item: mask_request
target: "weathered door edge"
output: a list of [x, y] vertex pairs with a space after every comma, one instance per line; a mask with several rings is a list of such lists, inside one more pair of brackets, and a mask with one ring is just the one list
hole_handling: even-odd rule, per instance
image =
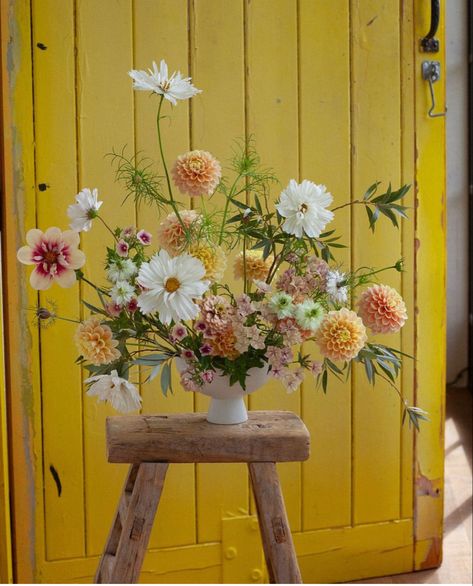
[[441, 79], [435, 83], [436, 111], [444, 110], [445, 100], [445, 12], [443, 3], [437, 37], [440, 41], [440, 53], [425, 53], [420, 51], [419, 42], [430, 28], [430, 2], [415, 0], [414, 20], [415, 24], [415, 55], [414, 59], [416, 140], [416, 180], [415, 184], [416, 206], [416, 298], [415, 302], [416, 322], [416, 357], [417, 363], [415, 381], [416, 404], [429, 412], [430, 422], [422, 425], [421, 432], [415, 435], [414, 536], [414, 569], [419, 570], [436, 567], [441, 563], [442, 555], [444, 459], [446, 328], [446, 219], [445, 190], [445, 117], [430, 118], [427, 113], [431, 104], [428, 84], [421, 76], [421, 65], [424, 60], [435, 60], [441, 62]]
[[4, 254], [3, 268], [4, 288], [5, 337], [8, 343], [5, 359], [6, 381], [6, 397], [8, 404], [10, 461], [16, 464], [10, 469], [13, 558], [21, 559], [21, 565], [13, 566], [14, 582], [38, 582], [35, 568], [37, 559], [42, 559], [43, 545], [42, 535], [37, 530], [41, 528], [42, 500], [34, 490], [36, 482], [41, 482], [41, 408], [39, 371], [39, 336], [27, 308], [37, 305], [37, 293], [30, 291], [15, 257], [15, 251], [21, 244], [25, 230], [35, 226], [34, 134], [32, 116], [33, 102], [31, 50], [30, 0], [1, 0], [2, 105], [3, 109], [3, 174], [2, 235]]

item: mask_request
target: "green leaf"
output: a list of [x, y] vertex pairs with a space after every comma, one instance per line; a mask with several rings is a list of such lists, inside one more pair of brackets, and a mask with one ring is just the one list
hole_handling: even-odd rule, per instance
[[161, 386], [161, 390], [164, 396], [166, 397], [171, 384], [171, 370], [170, 366], [167, 362], [163, 367], [161, 373], [161, 377], [160, 382]]
[[366, 201], [370, 199], [371, 197], [376, 191], [380, 183], [381, 182], [377, 182], [373, 184], [368, 188], [363, 197], [363, 201]]
[[102, 309], [95, 306], [89, 303], [84, 300], [82, 300], [82, 303], [93, 313], [104, 315], [108, 317], [109, 317], [107, 313]]

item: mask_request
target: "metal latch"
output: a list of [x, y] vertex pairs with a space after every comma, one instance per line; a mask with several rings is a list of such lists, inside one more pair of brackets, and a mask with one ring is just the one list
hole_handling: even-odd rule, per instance
[[434, 113], [436, 105], [433, 84], [440, 79], [440, 61], [422, 61], [422, 76], [424, 80], [428, 81], [431, 98], [432, 105], [428, 112], [428, 116], [433, 118], [438, 117], [442, 117], [446, 115], [447, 110], [446, 106], [444, 112]]

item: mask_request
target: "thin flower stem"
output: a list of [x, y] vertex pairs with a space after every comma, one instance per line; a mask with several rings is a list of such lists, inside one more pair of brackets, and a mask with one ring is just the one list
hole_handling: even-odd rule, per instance
[[354, 200], [331, 209], [333, 210], [330, 211], [334, 212], [343, 208], [353, 205], [357, 204], [361, 204], [367, 206], [367, 205], [371, 205], [369, 201], [358, 200]]
[[234, 195], [234, 190], [238, 182], [241, 179], [242, 175], [240, 172], [236, 178], [233, 183], [228, 195], [226, 199], [221, 226], [218, 244], [221, 245], [223, 240], [224, 229], [226, 221], [226, 218], [228, 211], [230, 200]]
[[118, 239], [113, 231], [105, 221], [100, 215], [95, 216], [97, 217], [111, 234], [115, 241], [118, 242]]
[[89, 280], [83, 275], [81, 275], [80, 278], [81, 281], [83, 281], [89, 285], [93, 288], [98, 292], [105, 295], [110, 296], [110, 293], [107, 291], [99, 287]]
[[164, 99], [164, 95], [162, 95], [160, 99], [157, 115], [156, 123], [157, 127], [158, 141], [161, 159], [165, 173], [169, 196], [169, 202], [175, 213], [183, 229], [185, 234], [187, 235], [187, 229], [179, 213], [178, 207], [175, 201], [173, 196], [172, 187], [168, 170], [164, 154], [163, 141], [162, 139], [160, 123], [161, 119], [161, 111]]

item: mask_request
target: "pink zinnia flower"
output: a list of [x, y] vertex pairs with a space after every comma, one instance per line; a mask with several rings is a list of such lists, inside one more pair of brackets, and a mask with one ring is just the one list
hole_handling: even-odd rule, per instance
[[372, 286], [363, 292], [358, 302], [359, 308], [359, 313], [365, 325], [375, 333], [394, 333], [399, 331], [403, 326], [407, 319], [407, 312], [405, 304], [400, 294], [393, 288], [386, 285], [378, 284]]
[[130, 313], [134, 313], [137, 311], [138, 307], [138, 299], [135, 297], [130, 300], [127, 305], [127, 309]]
[[138, 232], [136, 236], [138, 240], [142, 245], [147, 246], [151, 244], [152, 236], [151, 234], [143, 229]]
[[194, 150], [179, 156], [174, 165], [172, 171], [172, 176], [175, 183], [181, 192], [186, 193], [192, 196], [211, 195], [215, 190], [221, 179], [221, 168], [220, 164], [216, 158], [208, 152], [199, 150]]
[[59, 228], [51, 227], [44, 233], [38, 229], [31, 229], [26, 236], [27, 246], [23, 246], [18, 250], [17, 257], [21, 263], [29, 265], [36, 265], [30, 277], [30, 283], [33, 288], [39, 290], [49, 289], [53, 282], [57, 282], [61, 287], [70, 288], [76, 281], [75, 270], [83, 266], [85, 262], [85, 254], [77, 248], [80, 241], [78, 233], [70, 230], [62, 232]]
[[176, 341], [180, 341], [186, 337], [187, 335], [187, 331], [185, 327], [181, 324], [177, 324], [172, 328], [171, 333], [171, 335], [172, 339]]
[[105, 311], [112, 317], [118, 317], [120, 314], [122, 310], [122, 306], [118, 304], [111, 302], [110, 302], [105, 305]]
[[119, 256], [123, 257], [127, 257], [128, 255], [129, 247], [128, 243], [125, 240], [121, 239], [117, 242], [116, 247], [116, 251]]
[[215, 374], [212, 370], [206, 370], [201, 375], [204, 382], [209, 384], [213, 382]]

